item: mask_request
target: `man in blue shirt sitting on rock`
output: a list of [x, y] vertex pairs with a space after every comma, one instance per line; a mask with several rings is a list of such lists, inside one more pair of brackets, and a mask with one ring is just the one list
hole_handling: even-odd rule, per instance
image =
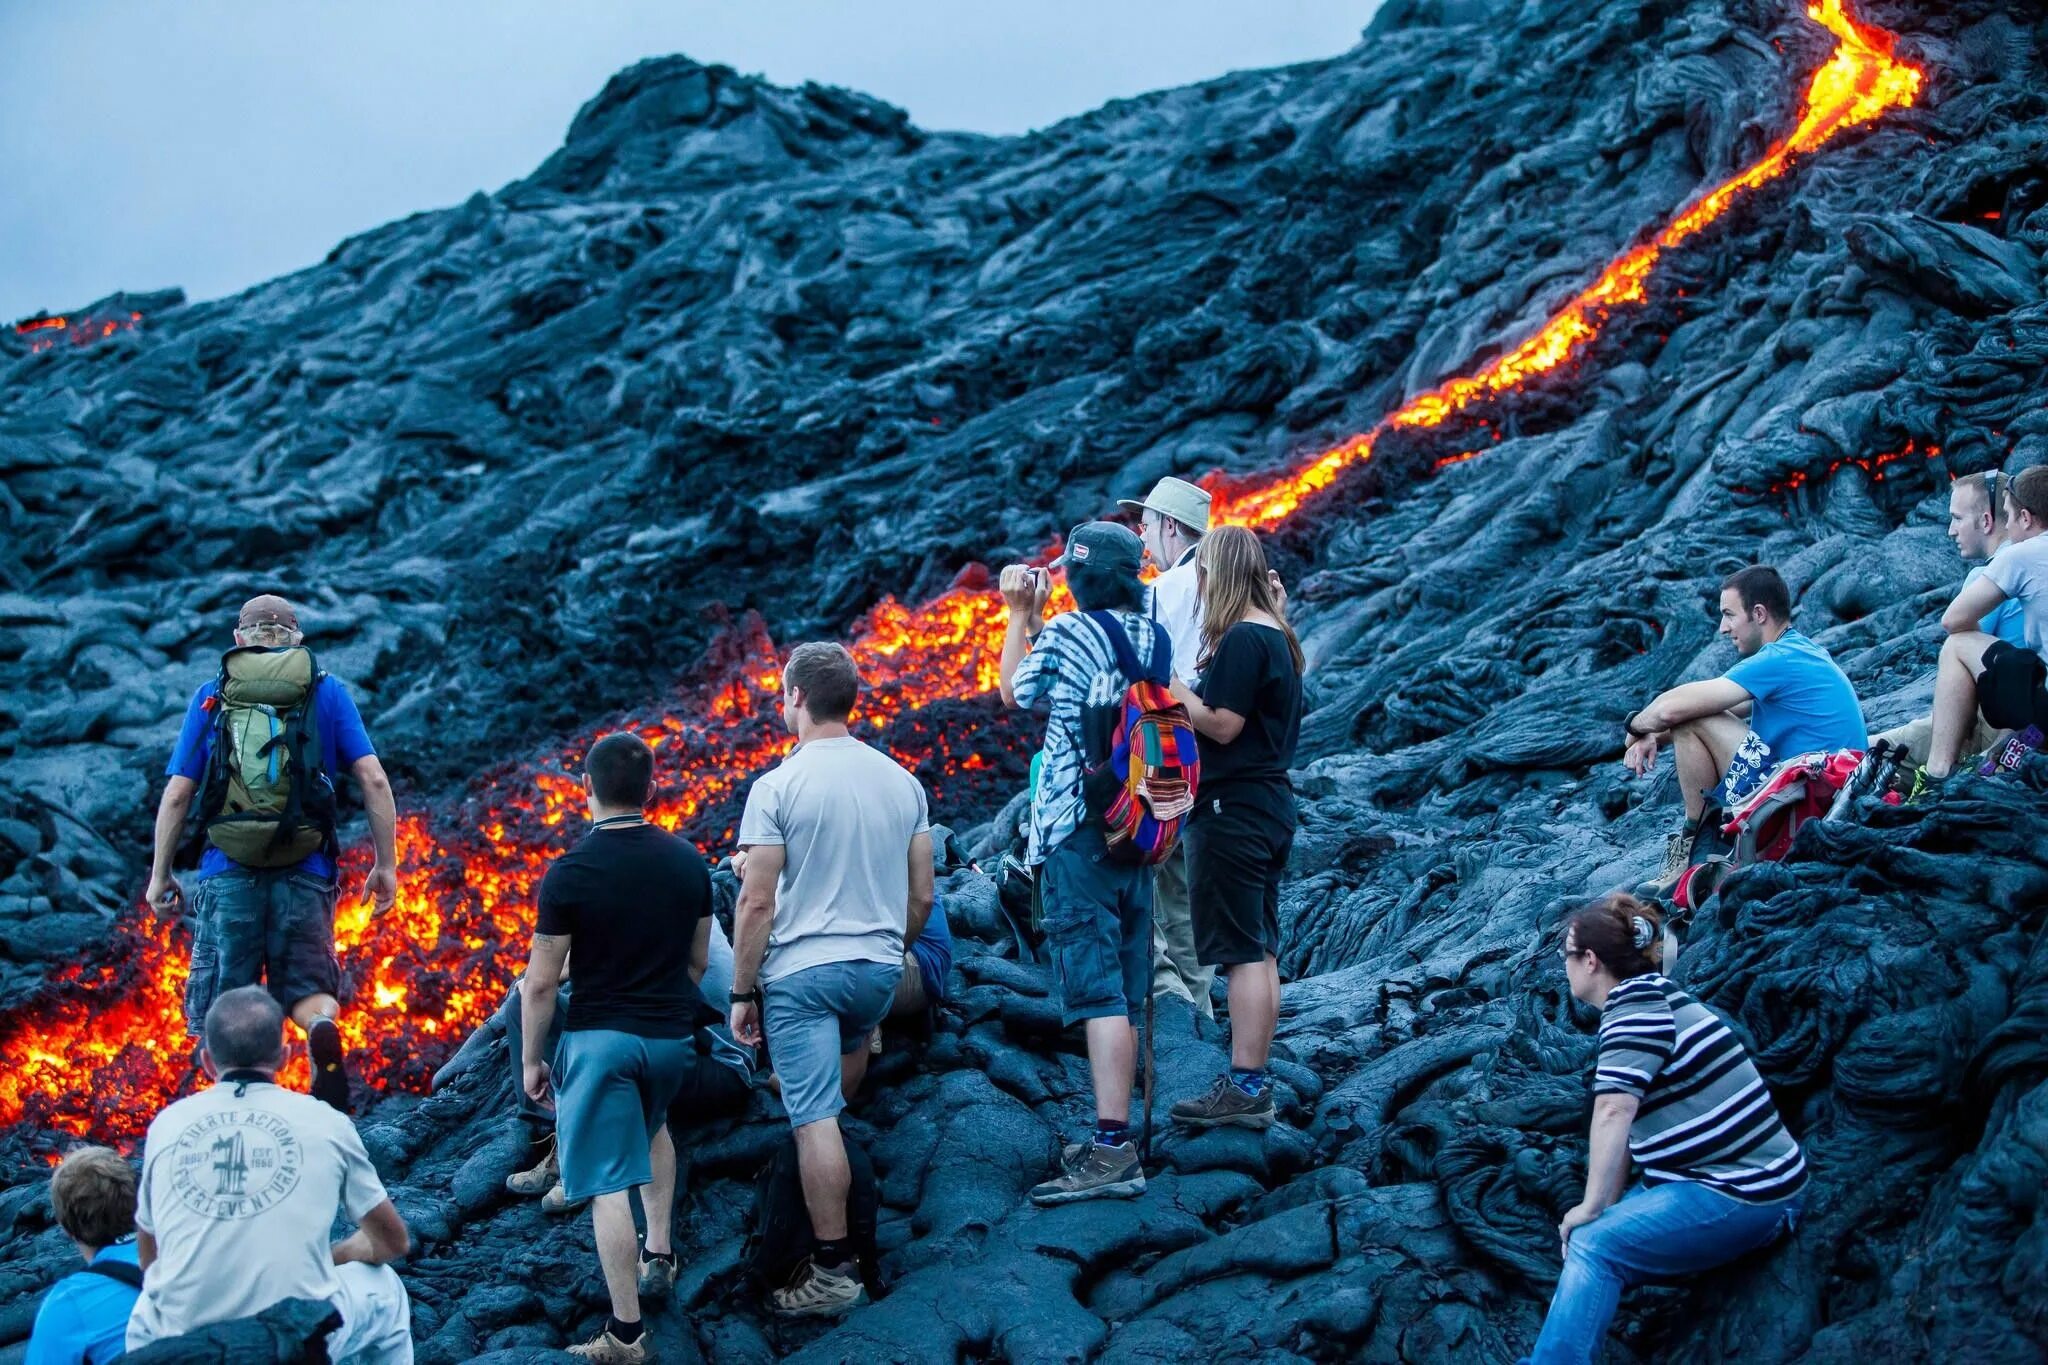
[[136, 1177], [125, 1159], [106, 1147], [84, 1147], [67, 1154], [51, 1179], [50, 1196], [56, 1219], [87, 1264], [54, 1283], [37, 1312], [23, 1365], [104, 1365], [124, 1354], [126, 1327], [141, 1285], [134, 1225]]
[[1801, 754], [1865, 748], [1868, 731], [1852, 684], [1827, 651], [1790, 626], [1790, 595], [1782, 576], [1770, 566], [1750, 566], [1724, 579], [1720, 594], [1720, 633], [1730, 638], [1740, 658], [1722, 677], [1681, 684], [1665, 691], [1624, 722], [1627, 738], [1623, 761], [1638, 777], [1652, 771], [1661, 744], [1671, 743], [1686, 811], [1683, 831], [1670, 837], [1658, 890], [1670, 888], [1689, 864], [1695, 836], [1710, 801], [1728, 807], [1751, 795], [1777, 764]]

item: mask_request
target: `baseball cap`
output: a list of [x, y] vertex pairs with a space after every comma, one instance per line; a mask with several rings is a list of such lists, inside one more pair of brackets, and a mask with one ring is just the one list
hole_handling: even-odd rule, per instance
[[1143, 544], [1136, 533], [1118, 523], [1103, 521], [1091, 521], [1076, 526], [1067, 536], [1063, 553], [1050, 563], [1051, 568], [1070, 568], [1079, 562], [1106, 572], [1137, 575], [1143, 563]]
[[1150, 510], [1180, 522], [1204, 534], [1208, 531], [1212, 499], [1209, 492], [1188, 481], [1169, 476], [1160, 479], [1143, 500], [1119, 499], [1119, 506], [1135, 510]]
[[237, 630], [245, 630], [264, 625], [279, 625], [292, 630], [299, 629], [298, 619], [290, 603], [282, 597], [274, 594], [262, 594], [250, 599], [241, 606], [237, 621]]

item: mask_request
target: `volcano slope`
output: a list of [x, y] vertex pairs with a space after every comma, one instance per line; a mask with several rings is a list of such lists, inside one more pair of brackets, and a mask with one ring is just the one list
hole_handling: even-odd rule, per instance
[[[38, 1294], [71, 1254], [47, 1218], [43, 1159], [73, 1132], [131, 1138], [151, 1096], [131, 1063], [61, 1050], [58, 1007], [165, 1030], [176, 938], [134, 920], [156, 778], [184, 697], [213, 667], [231, 605], [258, 586], [294, 593], [325, 665], [357, 686], [380, 747], [433, 832], [408, 848], [430, 896], [492, 877], [503, 829], [433, 862], [461, 831], [558, 808], [562, 753], [617, 719], [702, 712], [757, 672], [766, 641], [856, 634], [877, 599], [928, 600], [966, 563], [1022, 557], [1161, 473], [1283, 468], [1369, 428], [1409, 397], [1521, 341], [1635, 241], [1785, 136], [1830, 36], [1787, 4], [1393, 0], [1351, 54], [1127, 101], [1018, 140], [926, 133], [875, 100], [666, 58], [617, 76], [529, 180], [346, 242], [323, 264], [216, 304], [131, 295], [1, 340], [0, 463], [7, 477], [0, 605], [0, 942], [13, 1127], [0, 1146], [0, 1345], [25, 1336]], [[1961, 573], [1940, 528], [1948, 474], [2048, 457], [2044, 43], [2030, 5], [1886, 3], [1861, 11], [1927, 79], [1917, 99], [1803, 157], [1681, 246], [1570, 361], [1436, 428], [1398, 431], [1272, 536], [1313, 661], [1300, 840], [1285, 897], [1285, 1122], [1268, 1134], [1162, 1135], [1144, 1200], [1036, 1213], [1020, 1202], [1088, 1101], [1076, 1040], [1058, 1036], [1045, 970], [964, 941], [959, 992], [930, 1041], [891, 1052], [849, 1124], [881, 1171], [890, 1297], [833, 1328], [771, 1325], [729, 1288], [754, 1172], [782, 1129], [766, 1100], [693, 1136], [678, 1231], [685, 1308], [650, 1319], [666, 1359], [1492, 1359], [1527, 1347], [1556, 1271], [1554, 1221], [1579, 1195], [1591, 1043], [1543, 934], [1563, 902], [1652, 871], [1677, 793], [1618, 768], [1618, 718], [1660, 686], [1725, 666], [1704, 607], [1721, 572], [1760, 558], [1786, 571], [1802, 625], [1850, 670], [1876, 727], [1925, 709], [1941, 609]], [[1798, 1236], [1756, 1264], [1626, 1300], [1609, 1359], [2038, 1360], [2048, 1348], [2048, 775], [2041, 766], [1804, 835], [1788, 862], [1735, 879], [1698, 926], [1677, 975], [1744, 1030], [1816, 1172]], [[518, 1156], [500, 1038], [481, 1032], [431, 1097], [413, 1093], [495, 998], [428, 1017], [425, 984], [385, 1012], [384, 1095], [360, 1125], [419, 1241], [407, 1267], [422, 1361], [527, 1358], [592, 1328], [604, 1310], [586, 1223], [552, 1223], [499, 1188]], [[895, 714], [889, 734], [984, 857], [1001, 848], [1022, 737], [995, 717], [977, 649], [910, 658], [940, 704]], [[1222, 1065], [1221, 1039], [1169, 1006], [1160, 1020], [1160, 1093], [1183, 1095]], [[744, 772], [675, 814], [720, 852]], [[991, 886], [969, 871], [943, 888], [965, 929], [992, 927]], [[574, 827], [529, 819], [514, 834], [544, 852]]]

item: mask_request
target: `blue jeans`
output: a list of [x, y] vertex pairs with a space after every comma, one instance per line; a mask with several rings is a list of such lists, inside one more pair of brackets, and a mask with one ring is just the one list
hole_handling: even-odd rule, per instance
[[1747, 1203], [1695, 1182], [1677, 1182], [1646, 1188], [1639, 1185], [1595, 1220], [1572, 1232], [1562, 1272], [1535, 1349], [1520, 1365], [1565, 1365], [1591, 1361], [1610, 1324], [1623, 1288], [1648, 1281], [1676, 1279], [1721, 1265], [1768, 1244], [1797, 1226], [1805, 1192], [1771, 1204]]
[[[508, 1058], [518, 1117], [536, 1129], [537, 1138], [554, 1129], [556, 1118], [554, 1107], [534, 1101], [525, 1091], [523, 1072], [523, 1011], [520, 982], [515, 982], [501, 1007], [500, 1016], [505, 1022], [509, 1048]], [[555, 1008], [544, 1047], [544, 1056], [554, 1065], [569, 1003], [570, 985], [565, 981], [558, 989]]]

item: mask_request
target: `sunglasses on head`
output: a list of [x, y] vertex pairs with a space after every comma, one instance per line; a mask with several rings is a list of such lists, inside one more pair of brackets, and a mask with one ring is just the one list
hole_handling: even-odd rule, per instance
[[1985, 478], [1990, 514], [1994, 522], [2000, 519], [2001, 513], [1999, 499], [2000, 471], [1994, 470], [1986, 472]]

